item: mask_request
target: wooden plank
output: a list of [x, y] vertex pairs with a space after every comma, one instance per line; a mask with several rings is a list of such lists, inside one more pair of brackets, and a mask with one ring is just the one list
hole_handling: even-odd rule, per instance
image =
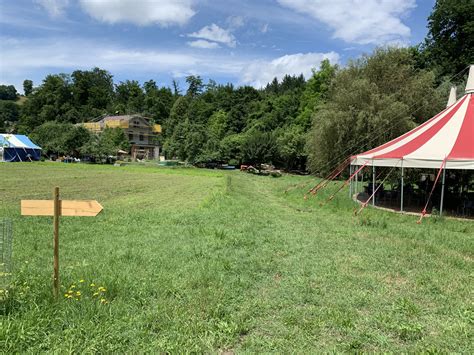
[[40, 216], [53, 216], [54, 212], [54, 202], [51, 200], [21, 200], [21, 215]]
[[[61, 200], [60, 203], [61, 207], [60, 216], [96, 216], [103, 208], [96, 200]], [[54, 216], [54, 200], [21, 200], [21, 215], [38, 216]]]

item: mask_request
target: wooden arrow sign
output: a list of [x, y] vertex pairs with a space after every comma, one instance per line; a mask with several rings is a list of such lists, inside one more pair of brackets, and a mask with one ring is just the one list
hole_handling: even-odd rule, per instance
[[[60, 208], [60, 216], [89, 216], [93, 217], [102, 211], [103, 207], [95, 200], [59, 200]], [[21, 200], [21, 215], [28, 216], [54, 216], [54, 200]]]
[[59, 216], [95, 216], [102, 211], [103, 207], [95, 200], [60, 200], [59, 195], [59, 187], [55, 187], [53, 191], [53, 200], [21, 200], [21, 215], [28, 216], [53, 216], [53, 289], [54, 295], [57, 299], [59, 295]]

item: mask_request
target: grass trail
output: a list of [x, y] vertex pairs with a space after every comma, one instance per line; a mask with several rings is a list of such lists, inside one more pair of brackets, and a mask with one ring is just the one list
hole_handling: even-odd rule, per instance
[[[225, 173], [202, 170], [48, 164], [7, 164], [0, 166], [1, 198], [0, 214], [14, 220], [14, 285], [3, 308], [0, 344], [6, 352], [41, 351], [161, 351], [165, 352], [274, 351], [288, 352], [331, 351], [413, 351], [472, 352], [474, 312], [472, 293], [474, 234], [474, 223], [430, 218], [417, 225], [416, 217], [396, 215], [367, 208], [360, 217], [353, 217], [353, 204], [343, 190], [329, 206], [319, 207], [325, 193], [317, 199], [303, 200], [304, 189], [294, 189], [284, 193], [288, 186], [309, 181], [307, 177], [287, 176], [277, 179], [234, 172]], [[97, 218], [61, 218], [61, 271], [63, 294], [73, 285], [82, 290], [79, 300], [65, 298], [56, 304], [51, 298], [51, 222], [49, 218], [19, 216], [19, 200], [23, 198], [50, 198], [52, 186], [61, 185], [62, 198], [98, 199], [105, 209]], [[101, 304], [89, 289], [91, 283], [105, 287], [106, 304]]]

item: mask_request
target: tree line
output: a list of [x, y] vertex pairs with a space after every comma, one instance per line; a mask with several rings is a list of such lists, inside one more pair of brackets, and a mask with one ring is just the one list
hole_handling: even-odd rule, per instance
[[48, 75], [36, 88], [29, 79], [23, 83], [26, 100], [16, 105], [17, 93], [13, 86], [0, 86], [0, 129], [29, 134], [49, 152], [65, 154], [88, 154], [107, 155], [118, 149], [127, 149], [126, 136], [118, 130], [108, 130], [100, 136], [93, 135], [77, 124], [108, 114], [140, 113], [163, 126], [163, 132], [159, 139], [167, 158], [174, 158], [193, 163], [220, 162], [257, 164], [267, 162], [288, 170], [309, 170], [314, 173], [325, 173], [349, 155], [371, 148], [395, 137], [414, 127], [438, 112], [445, 105], [449, 88], [452, 83], [462, 83], [467, 75], [455, 75], [474, 62], [474, 25], [471, 17], [464, 14], [474, 13], [474, 3], [470, 1], [438, 0], [428, 20], [428, 36], [419, 46], [404, 48], [379, 47], [371, 53], [350, 61], [343, 68], [324, 60], [310, 78], [286, 75], [280, 81], [276, 78], [261, 89], [245, 86], [223, 85], [211, 80], [205, 83], [200, 76], [187, 76], [185, 91], [173, 80], [171, 87], [159, 87], [153, 79], [142, 84], [134, 80], [114, 83], [112, 74], [103, 69], [77, 70], [69, 74]]

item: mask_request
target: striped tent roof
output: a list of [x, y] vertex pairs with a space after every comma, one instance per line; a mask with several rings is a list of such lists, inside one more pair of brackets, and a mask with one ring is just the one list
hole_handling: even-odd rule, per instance
[[6, 148], [16, 148], [33, 149], [37, 149], [41, 150], [41, 148], [32, 142], [27, 136], [23, 135], [10, 134], [4, 133], [0, 133], [0, 146]]
[[446, 159], [445, 169], [474, 169], [474, 65], [471, 65], [465, 95], [435, 116], [414, 129], [391, 141], [366, 152], [351, 157], [351, 164], [356, 165], [391, 166], [419, 168], [440, 168]]

